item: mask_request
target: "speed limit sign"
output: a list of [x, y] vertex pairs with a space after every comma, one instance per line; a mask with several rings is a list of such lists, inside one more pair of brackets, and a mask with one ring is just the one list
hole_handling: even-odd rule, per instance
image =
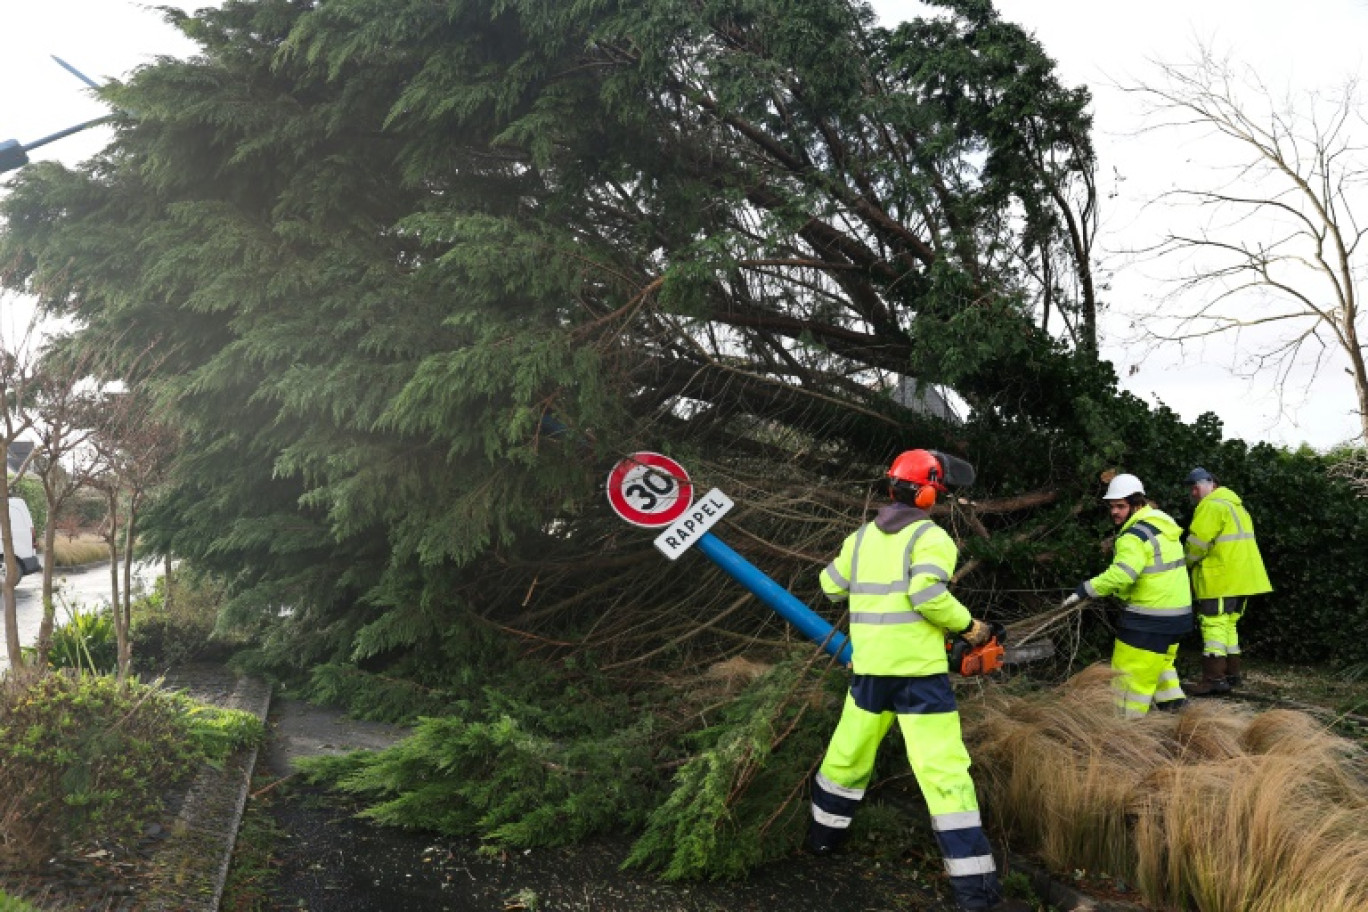
[[624, 458], [613, 469], [608, 477], [607, 491], [610, 504], [616, 513], [631, 524], [649, 528], [668, 526], [688, 510], [692, 503], [693, 489], [687, 471], [677, 462], [659, 453], [643, 451]]

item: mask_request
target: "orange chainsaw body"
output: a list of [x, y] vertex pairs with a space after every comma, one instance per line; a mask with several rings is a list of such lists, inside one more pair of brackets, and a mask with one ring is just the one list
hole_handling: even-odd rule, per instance
[[974, 647], [961, 638], [957, 637], [946, 645], [950, 670], [966, 677], [984, 675], [997, 671], [1004, 666], [1005, 650], [1003, 643], [1005, 636], [1005, 630], [1001, 624], [993, 623], [990, 639], [980, 646]]

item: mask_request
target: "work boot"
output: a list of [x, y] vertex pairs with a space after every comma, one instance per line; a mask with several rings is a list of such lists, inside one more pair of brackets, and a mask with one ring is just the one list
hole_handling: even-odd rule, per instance
[[1226, 681], [1227, 665], [1227, 656], [1219, 656], [1203, 655], [1202, 660], [1202, 680], [1183, 686], [1188, 696], [1220, 696], [1229, 694], [1231, 687]]
[[824, 857], [832, 855], [839, 851], [845, 841], [846, 831], [836, 831], [813, 824], [809, 828], [803, 847], [805, 851], [819, 857]]
[[1226, 682], [1232, 688], [1242, 686], [1243, 680], [1241, 673], [1241, 659], [1239, 654], [1231, 654], [1226, 657]]

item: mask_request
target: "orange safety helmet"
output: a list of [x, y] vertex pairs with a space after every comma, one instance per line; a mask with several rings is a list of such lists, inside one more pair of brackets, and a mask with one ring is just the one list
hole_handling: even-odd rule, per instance
[[943, 481], [945, 471], [937, 454], [922, 448], [903, 452], [894, 460], [887, 474], [891, 481], [891, 486], [895, 488], [901, 484], [916, 488], [914, 503], [918, 508], [927, 509], [934, 505], [937, 492], [947, 491]]

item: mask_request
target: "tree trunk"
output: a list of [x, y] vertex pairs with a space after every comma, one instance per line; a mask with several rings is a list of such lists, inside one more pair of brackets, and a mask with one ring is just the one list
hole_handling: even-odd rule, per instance
[[[6, 648], [10, 667], [14, 670], [22, 669], [24, 663], [17, 627], [17, 599], [15, 591], [19, 575], [19, 569], [13, 546], [13, 533], [8, 506], [10, 490], [7, 476], [0, 479], [0, 498], [5, 502], [5, 509], [0, 512], [0, 547], [3, 551], [4, 567], [3, 599]], [[0, 463], [7, 459], [7, 447], [0, 447]]]
[[5, 558], [6, 570], [6, 579], [3, 587], [4, 619], [6, 635], [6, 649], [11, 669], [20, 669], [23, 665], [22, 651], [17, 630], [17, 600], [13, 584], [9, 581], [14, 578], [17, 564], [8, 553]]
[[168, 552], [164, 559], [164, 607], [169, 616], [173, 605], [172, 568], [172, 559]]
[[56, 529], [52, 517], [56, 515], [49, 501], [48, 522], [43, 534], [44, 552], [42, 575], [42, 600], [43, 612], [37, 641], [36, 664], [40, 667], [46, 665], [50, 650], [53, 631], [55, 624], [55, 605], [53, 595], [53, 569]]
[[128, 652], [128, 630], [124, 622], [120, 596], [119, 573], [117, 509], [117, 493], [106, 494], [107, 499], [109, 528], [107, 540], [109, 545], [109, 561], [111, 585], [111, 608], [114, 622], [118, 659], [119, 679], [123, 680], [123, 665], [124, 657]]
[[1345, 334], [1346, 349], [1350, 358], [1357, 402], [1363, 444], [1368, 445], [1368, 366], [1365, 361], [1362, 347], [1358, 341], [1356, 327], [1351, 319], [1346, 321]]
[[131, 569], [133, 557], [134, 514], [130, 506], [130, 515], [124, 529], [123, 582], [123, 602], [121, 607], [116, 601], [116, 612], [122, 613], [122, 622], [125, 633], [124, 641], [120, 643], [119, 660], [119, 678], [121, 682], [126, 680], [131, 669]]

